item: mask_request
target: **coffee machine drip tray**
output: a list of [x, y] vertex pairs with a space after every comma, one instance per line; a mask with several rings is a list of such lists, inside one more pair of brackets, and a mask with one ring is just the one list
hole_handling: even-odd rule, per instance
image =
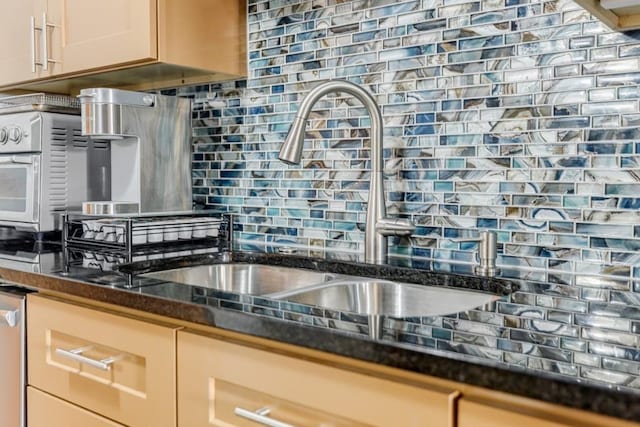
[[94, 201], [90, 202], [84, 202], [82, 206], [82, 212], [86, 215], [106, 215], [110, 216], [115, 215], [122, 215], [135, 214], [139, 212], [139, 203], [133, 202], [103, 201]]

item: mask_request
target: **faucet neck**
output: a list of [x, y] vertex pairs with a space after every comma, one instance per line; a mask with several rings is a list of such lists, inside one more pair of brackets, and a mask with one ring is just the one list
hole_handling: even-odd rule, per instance
[[299, 108], [286, 140], [281, 149], [279, 159], [289, 163], [299, 163], [303, 146], [306, 123], [315, 104], [326, 95], [332, 93], [346, 93], [358, 99], [368, 111], [371, 120], [370, 145], [371, 173], [383, 171], [383, 124], [381, 112], [374, 97], [367, 91], [361, 87], [348, 81], [338, 80], [330, 80], [313, 88], [304, 98], [300, 104]]

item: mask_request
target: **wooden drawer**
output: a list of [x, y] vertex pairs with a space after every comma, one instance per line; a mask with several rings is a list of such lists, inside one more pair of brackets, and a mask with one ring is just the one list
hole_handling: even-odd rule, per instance
[[415, 387], [269, 352], [233, 344], [187, 332], [179, 331], [178, 339], [178, 426], [183, 427], [220, 426], [254, 426], [261, 425], [236, 414], [240, 409], [250, 413], [265, 408], [269, 411], [266, 417], [296, 426], [355, 426], [364, 425], [387, 426], [449, 426], [452, 419], [449, 397], [453, 390], [433, 390]]
[[28, 387], [27, 392], [28, 403], [27, 427], [124, 427], [123, 425], [99, 416], [93, 413], [47, 394], [32, 387]]
[[553, 421], [549, 421], [523, 413], [513, 412], [488, 406], [473, 402], [466, 401], [460, 399], [459, 404], [458, 427], [505, 427], [509, 426], [528, 427], [567, 427], [567, 424]]
[[175, 330], [169, 327], [80, 306], [32, 294], [28, 298], [27, 321], [28, 335], [28, 383], [39, 389], [131, 427], [139, 426], [170, 427], [175, 425]]
[[611, 417], [552, 404], [516, 396], [510, 396], [506, 399], [495, 399], [495, 393], [488, 391], [483, 397], [490, 399], [486, 402], [478, 402], [470, 400], [463, 396], [458, 402], [458, 427], [591, 427], [638, 427], [640, 424]]

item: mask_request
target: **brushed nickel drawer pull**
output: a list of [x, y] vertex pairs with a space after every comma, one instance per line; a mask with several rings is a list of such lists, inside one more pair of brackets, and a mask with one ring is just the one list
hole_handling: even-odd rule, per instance
[[282, 422], [268, 417], [269, 413], [271, 412], [271, 408], [263, 408], [259, 409], [254, 412], [244, 409], [245, 408], [236, 407], [234, 411], [235, 415], [240, 417], [245, 418], [260, 424], [270, 427], [294, 427], [293, 425]]
[[96, 360], [83, 355], [81, 354], [93, 348], [91, 346], [87, 346], [79, 348], [70, 350], [66, 350], [58, 348], [54, 351], [58, 355], [70, 359], [74, 361], [94, 367], [101, 370], [108, 371], [111, 369], [111, 365], [119, 359], [119, 357], [115, 356], [110, 357], [99, 360]]

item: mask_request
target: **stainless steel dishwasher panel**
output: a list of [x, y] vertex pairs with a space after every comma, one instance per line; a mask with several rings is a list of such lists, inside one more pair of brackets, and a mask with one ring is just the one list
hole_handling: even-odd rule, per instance
[[26, 427], [25, 417], [26, 371], [25, 336], [25, 295], [17, 288], [9, 286], [0, 286], [0, 426], [7, 427]]

